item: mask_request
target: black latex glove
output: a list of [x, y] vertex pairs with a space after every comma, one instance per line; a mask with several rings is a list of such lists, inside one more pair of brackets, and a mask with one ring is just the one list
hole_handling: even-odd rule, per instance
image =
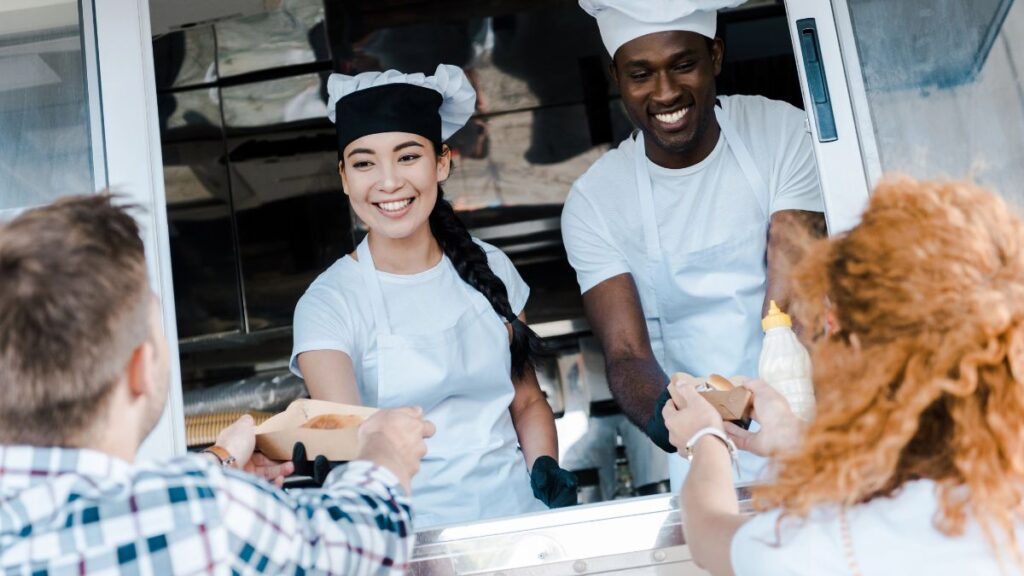
[[534, 463], [530, 476], [534, 496], [550, 508], [558, 508], [577, 504], [577, 494], [578, 482], [575, 474], [567, 470], [560, 468], [556, 461], [550, 456], [540, 456]]
[[297, 442], [293, 448], [292, 460], [295, 470], [294, 475], [305, 476], [311, 477], [317, 486], [322, 486], [328, 475], [334, 468], [344, 463], [340, 461], [334, 462], [330, 461], [322, 455], [318, 455], [313, 461], [308, 460], [306, 449], [302, 442]]
[[670, 399], [670, 394], [667, 385], [657, 399], [653, 414], [647, 423], [644, 430], [647, 436], [659, 447], [663, 450], [669, 453], [673, 453], [677, 452], [677, 448], [669, 442], [669, 433], [666, 426], [662, 412], [665, 405]]

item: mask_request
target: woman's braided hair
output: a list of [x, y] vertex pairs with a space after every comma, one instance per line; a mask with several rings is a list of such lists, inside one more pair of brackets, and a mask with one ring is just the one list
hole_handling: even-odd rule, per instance
[[458, 217], [450, 203], [444, 197], [443, 190], [439, 184], [436, 202], [429, 216], [429, 225], [433, 235], [455, 268], [461, 279], [485, 296], [496, 313], [511, 325], [512, 335], [510, 346], [512, 374], [517, 378], [522, 377], [533, 364], [534, 359], [544, 352], [544, 344], [538, 335], [517, 317], [509, 302], [508, 291], [503, 281], [491, 270], [486, 253], [472, 238], [464, 224]]

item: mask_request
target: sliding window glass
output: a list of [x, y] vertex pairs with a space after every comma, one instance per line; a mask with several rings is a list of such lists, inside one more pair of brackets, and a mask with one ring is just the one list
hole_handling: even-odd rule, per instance
[[16, 209], [42, 204], [63, 195], [91, 192], [106, 184], [102, 139], [102, 125], [96, 93], [95, 50], [90, 0], [3, 0], [0, 4], [0, 211]]

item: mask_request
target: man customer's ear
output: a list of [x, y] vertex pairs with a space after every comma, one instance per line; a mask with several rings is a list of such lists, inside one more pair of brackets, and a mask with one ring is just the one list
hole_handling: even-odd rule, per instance
[[151, 393], [156, 386], [157, 351], [155, 346], [148, 338], [133, 350], [126, 368], [126, 376], [130, 393], [133, 400]]

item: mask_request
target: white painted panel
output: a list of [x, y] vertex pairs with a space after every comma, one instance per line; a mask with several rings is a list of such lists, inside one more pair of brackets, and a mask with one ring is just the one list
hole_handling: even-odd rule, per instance
[[818, 32], [818, 39], [837, 130], [838, 138], [831, 142], [820, 142], [811, 109], [807, 105], [808, 117], [826, 210], [826, 217], [830, 234], [842, 233], [856, 225], [867, 202], [869, 189], [862, 158], [860, 141], [851, 103], [851, 99], [831, 5], [824, 0], [785, 0], [804, 101], [811, 102], [798, 35], [796, 22], [806, 18], [814, 18]]
[[140, 458], [162, 458], [184, 453], [186, 448], [183, 409], [166, 211], [148, 6], [146, 0], [94, 0], [95, 15], [109, 185], [112, 189], [145, 208], [146, 212], [139, 218], [147, 254], [147, 262], [151, 283], [161, 300], [165, 333], [169, 341], [172, 371], [169, 401], [162, 420], [140, 449]]

